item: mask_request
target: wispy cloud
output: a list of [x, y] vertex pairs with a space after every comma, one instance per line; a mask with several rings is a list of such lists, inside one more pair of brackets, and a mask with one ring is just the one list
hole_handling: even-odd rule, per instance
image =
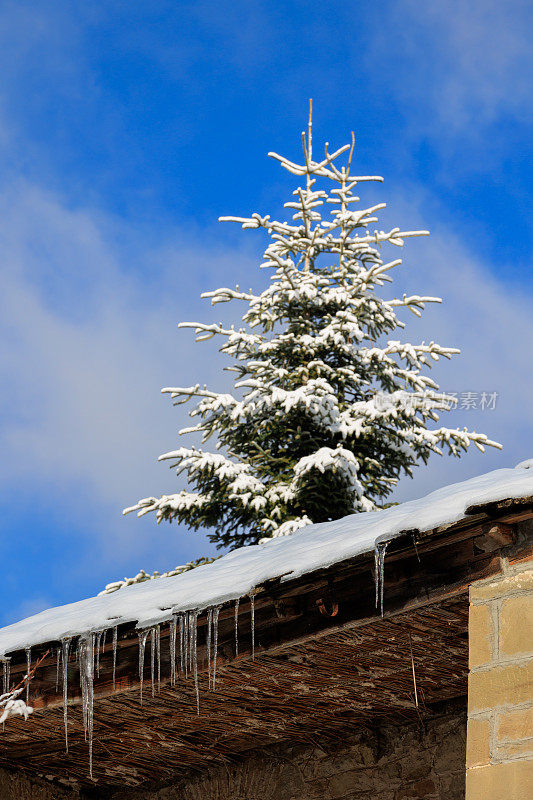
[[495, 410], [459, 410], [441, 415], [441, 424], [480, 430], [503, 445], [503, 451], [488, 449], [484, 456], [475, 450], [460, 460], [434, 457], [428, 468], [420, 467], [415, 473], [415, 478], [400, 485], [399, 497], [419, 496], [427, 490], [495, 468], [512, 466], [527, 457], [533, 444], [533, 408], [528, 400], [533, 396], [533, 377], [525, 365], [525, 353], [533, 338], [533, 323], [530, 312], [533, 295], [530, 289], [518, 288], [506, 280], [505, 265], [496, 265], [479, 259], [466, 243], [425, 209], [427, 194], [410, 186], [408, 203], [403, 197], [392, 198], [389, 212], [399, 224], [432, 229], [431, 237], [412, 241], [405, 247], [405, 265], [400, 267], [397, 290], [442, 297], [444, 304], [428, 306], [421, 319], [407, 318], [406, 338], [432, 340], [461, 349], [461, 354], [439, 364], [433, 371], [443, 390], [454, 392], [477, 392], [479, 399], [482, 392], [497, 392], [498, 398]]
[[502, 3], [495, 0], [476, 0], [466, 3], [456, 0], [439, 0], [422, 4], [416, 0], [395, 0], [384, 10], [381, 6], [372, 25], [366, 62], [381, 63], [393, 66], [388, 72], [387, 86], [408, 106], [413, 130], [432, 133], [438, 144], [444, 145], [452, 139], [477, 138], [490, 125], [505, 116], [512, 116], [519, 124], [531, 119], [531, 72], [533, 67], [529, 37], [532, 19], [531, 4], [518, 0]]
[[[156, 247], [132, 229], [123, 246], [117, 244], [111, 219], [83, 209], [72, 210], [61, 198], [24, 183], [5, 188], [0, 197], [0, 247], [2, 251], [2, 292], [0, 298], [0, 376], [4, 390], [0, 407], [1, 479], [5, 494], [28, 486], [38, 506], [40, 498], [62, 506], [66, 516], [88, 516], [105, 540], [111, 557], [121, 548], [125, 534], [134, 550], [137, 530], [145, 537], [146, 528], [129, 519], [127, 529], [120, 522], [120, 509], [150, 492], [171, 491], [176, 486], [174, 477], [155, 461], [158, 455], [175, 445], [177, 430], [185, 421], [186, 409], [173, 409], [167, 398], [159, 395], [160, 386], [202, 380], [221, 384], [216, 348], [207, 346], [198, 354], [190, 333], [176, 331], [178, 319], [210, 316], [209, 307], [199, 299], [200, 290], [250, 273], [246, 251], [226, 252], [196, 240], [188, 244], [171, 235]], [[152, 266], [152, 274], [141, 280], [139, 266]], [[132, 242], [139, 248], [134, 256]], [[106, 524], [98, 527], [107, 514]]]

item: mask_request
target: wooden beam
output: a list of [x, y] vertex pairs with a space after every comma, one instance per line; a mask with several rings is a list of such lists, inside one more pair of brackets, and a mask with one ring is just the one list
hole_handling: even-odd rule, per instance
[[496, 548], [502, 547], [506, 547], [514, 543], [516, 539], [516, 534], [513, 527], [510, 524], [502, 522], [493, 522], [482, 525], [482, 534], [474, 539], [474, 544], [482, 550], [488, 552]]

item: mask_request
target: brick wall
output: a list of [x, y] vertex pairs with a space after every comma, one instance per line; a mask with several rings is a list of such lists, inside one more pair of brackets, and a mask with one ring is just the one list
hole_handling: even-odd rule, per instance
[[152, 792], [120, 792], [116, 797], [124, 800], [465, 800], [464, 782], [466, 741], [466, 697], [421, 723], [382, 727], [364, 731], [355, 729], [352, 735], [339, 740], [322, 740], [318, 732], [315, 747], [281, 746], [255, 754], [237, 767], [213, 773], [210, 777]]
[[505, 563], [503, 575], [473, 584], [470, 589], [469, 642], [470, 671], [469, 675], [466, 800], [532, 800], [533, 796], [533, 560], [511, 567]]

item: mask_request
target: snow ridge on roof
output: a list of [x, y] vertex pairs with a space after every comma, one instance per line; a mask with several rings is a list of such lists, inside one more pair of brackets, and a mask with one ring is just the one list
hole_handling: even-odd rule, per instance
[[515, 469], [499, 469], [469, 480], [439, 489], [422, 498], [379, 511], [358, 513], [335, 521], [306, 526], [289, 535], [235, 550], [212, 563], [178, 575], [125, 587], [116, 593], [98, 596], [47, 610], [16, 623], [0, 629], [0, 656], [21, 649], [89, 632], [111, 628], [122, 623], [135, 622], [140, 629], [169, 620], [173, 613], [193, 609], [200, 610], [245, 596], [259, 585], [270, 579], [290, 580], [375, 549], [377, 543], [395, 538], [407, 529], [425, 531], [463, 519], [469, 506], [511, 499], [519, 499], [533, 496], [533, 459], [520, 463]]

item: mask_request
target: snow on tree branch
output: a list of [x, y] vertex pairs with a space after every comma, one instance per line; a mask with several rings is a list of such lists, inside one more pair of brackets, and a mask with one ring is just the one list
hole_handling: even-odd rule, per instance
[[33, 712], [33, 708], [27, 705], [24, 700], [19, 697], [24, 690], [24, 686], [20, 688], [0, 695], [0, 724], [4, 724], [10, 717], [17, 716], [23, 716], [26, 721], [29, 715]]
[[152, 573], [148, 573], [141, 569], [134, 577], [112, 582], [106, 585], [104, 589], [98, 595], [110, 594], [124, 587], [160, 578], [171, 577], [184, 573], [203, 565], [211, 563], [217, 559], [204, 557], [189, 562], [184, 565], [178, 566], [172, 569], [162, 573], [155, 571]]
[[220, 336], [220, 351], [233, 360], [234, 391], [222, 393], [201, 386], [164, 388], [175, 404], [196, 401], [189, 414], [197, 423], [179, 432], [200, 434], [204, 446], [213, 436], [217, 451], [180, 447], [160, 457], [188, 479], [189, 488], [168, 496], [144, 498], [124, 512], [155, 513], [159, 522], [177, 520], [194, 529], [206, 527], [219, 546], [236, 546], [291, 532], [304, 525], [380, 507], [403, 474], [411, 475], [415, 464], [427, 461], [431, 453], [459, 456], [472, 445], [480, 449], [501, 446], [475, 430], [428, 427], [451, 402], [427, 373], [435, 361], [455, 356], [460, 350], [433, 342], [410, 343], [397, 338], [407, 323], [396, 314], [405, 309], [420, 317], [428, 303], [441, 303], [440, 298], [418, 294], [383, 299], [379, 288], [390, 284], [401, 259], [386, 260], [382, 254], [386, 246], [403, 247], [407, 239], [428, 235], [428, 231], [374, 228], [385, 202], [363, 206], [356, 192], [360, 184], [383, 181], [380, 176], [351, 174], [355, 140], [330, 153], [326, 143], [323, 158], [313, 158], [312, 122], [302, 136], [304, 163], [297, 163], [275, 153], [268, 154], [292, 175], [305, 179], [284, 205], [291, 218], [273, 221], [271, 215], [255, 213], [248, 217], [226, 216], [220, 220], [236, 222], [246, 230], [264, 229], [271, 238], [259, 266], [271, 272], [269, 284], [259, 293], [224, 287], [202, 293], [213, 304], [237, 301], [245, 306], [238, 325], [227, 327], [217, 323], [183, 322], [179, 327], [195, 329], [197, 342]]
[[36, 671], [49, 654], [49, 651], [46, 651], [17, 685], [10, 689], [9, 687], [10, 677], [10, 658], [6, 656], [2, 658], [3, 674], [3, 694], [0, 695], [0, 724], [3, 726], [10, 717], [21, 716], [26, 720], [33, 712], [33, 708], [26, 703], [20, 696], [24, 691], [28, 692], [29, 685]]

